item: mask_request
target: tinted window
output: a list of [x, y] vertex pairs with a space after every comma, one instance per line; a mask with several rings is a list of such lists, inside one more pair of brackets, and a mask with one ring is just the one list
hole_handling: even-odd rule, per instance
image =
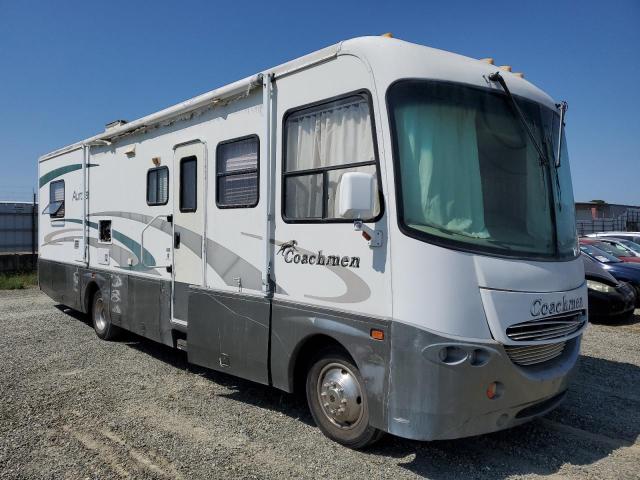
[[192, 212], [197, 210], [197, 158], [193, 156], [182, 158], [180, 165], [180, 212]]

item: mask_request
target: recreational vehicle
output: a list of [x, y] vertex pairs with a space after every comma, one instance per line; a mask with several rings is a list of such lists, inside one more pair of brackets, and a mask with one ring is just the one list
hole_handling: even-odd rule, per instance
[[120, 328], [187, 352], [189, 362], [291, 392], [304, 391], [316, 425], [331, 439], [354, 448], [363, 447], [386, 433], [421, 440], [460, 438], [512, 427], [549, 411], [561, 403], [577, 361], [582, 334], [587, 324], [587, 291], [576, 237], [571, 177], [563, 131], [565, 104], [557, 102], [509, 68], [384, 36], [344, 41], [131, 122], [114, 121], [99, 134], [39, 158], [40, 218], [39, 245], [39, 287], [57, 302], [91, 315], [97, 336], [108, 341]]

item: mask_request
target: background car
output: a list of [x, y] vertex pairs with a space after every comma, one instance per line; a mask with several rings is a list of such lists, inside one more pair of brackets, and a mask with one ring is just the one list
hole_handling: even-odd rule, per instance
[[587, 237], [613, 237], [632, 241], [636, 243], [640, 244], [640, 232], [633, 232], [615, 231], [610, 232], [606, 232], [592, 233], [587, 235]]
[[589, 244], [614, 256], [624, 262], [640, 263], [640, 257], [636, 256], [634, 252], [615, 244], [615, 242], [609, 239], [599, 238], [584, 238], [580, 238], [580, 244]]
[[[640, 256], [640, 244], [637, 243], [633, 241], [621, 238], [616, 237], [615, 240], [637, 254], [637, 256]], [[613, 240], [613, 237], [609, 237], [607, 238], [612, 238]]]
[[606, 244], [617, 251], [623, 251], [627, 254], [625, 256], [640, 257], [640, 252], [638, 252], [634, 249], [627, 246], [625, 242], [629, 244], [635, 245], [634, 242], [629, 241], [620, 239], [613, 237], [604, 237], [600, 238], [594, 239]]
[[611, 255], [606, 252], [599, 249], [593, 245], [580, 243], [580, 250], [594, 260], [600, 263], [603, 269], [613, 276], [618, 281], [627, 282], [634, 290], [636, 297], [636, 306], [640, 308], [640, 265], [632, 263], [626, 263]]
[[635, 310], [636, 296], [633, 288], [625, 282], [619, 282], [609, 273], [602, 267], [601, 263], [584, 253], [581, 255], [583, 260], [588, 290], [588, 301], [589, 315], [591, 319], [613, 319], [624, 318], [630, 315]]

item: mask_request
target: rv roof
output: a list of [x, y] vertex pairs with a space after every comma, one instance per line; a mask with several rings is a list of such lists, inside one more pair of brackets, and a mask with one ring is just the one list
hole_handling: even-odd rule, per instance
[[[51, 152], [40, 157], [41, 161], [99, 142], [103, 143], [124, 135], [166, 122], [186, 113], [194, 111], [210, 105], [218, 100], [236, 95], [240, 95], [262, 83], [263, 75], [272, 74], [276, 79], [344, 54], [353, 55], [365, 59], [379, 75], [390, 75], [394, 73], [392, 69], [388, 69], [389, 59], [393, 59], [393, 64], [408, 75], [416, 66], [424, 68], [425, 63], [429, 65], [429, 78], [451, 80], [466, 83], [488, 86], [484, 76], [494, 72], [497, 67], [483, 61], [457, 54], [387, 37], [360, 37], [338, 43], [298, 58], [268, 70], [205, 93], [180, 103], [133, 121], [112, 127], [99, 134]], [[508, 80], [511, 90], [552, 107], [554, 103], [550, 97], [527, 81], [514, 74], [505, 71], [501, 72]]]

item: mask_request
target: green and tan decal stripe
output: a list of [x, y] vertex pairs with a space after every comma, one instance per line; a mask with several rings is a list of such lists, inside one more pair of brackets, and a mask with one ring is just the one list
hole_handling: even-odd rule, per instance
[[[127, 247], [134, 256], [140, 260], [139, 255], [140, 257], [141, 246], [138, 242], [116, 230], [112, 230], [112, 237]], [[145, 248], [143, 249], [144, 263], [150, 265], [155, 265], [156, 261], [152, 254]], [[64, 222], [82, 224], [81, 219], [72, 219], [66, 218]], [[135, 270], [138, 269], [147, 269], [141, 262], [130, 267]], [[88, 226], [93, 229], [98, 230], [98, 223], [87, 221]]]
[[[40, 177], [39, 182], [39, 187], [42, 187], [54, 179], [59, 177], [67, 173], [78, 170], [82, 169], [82, 164], [71, 164], [66, 166], [55, 169], [47, 173]], [[87, 164], [87, 168], [98, 166], [98, 164], [92, 164]]]

